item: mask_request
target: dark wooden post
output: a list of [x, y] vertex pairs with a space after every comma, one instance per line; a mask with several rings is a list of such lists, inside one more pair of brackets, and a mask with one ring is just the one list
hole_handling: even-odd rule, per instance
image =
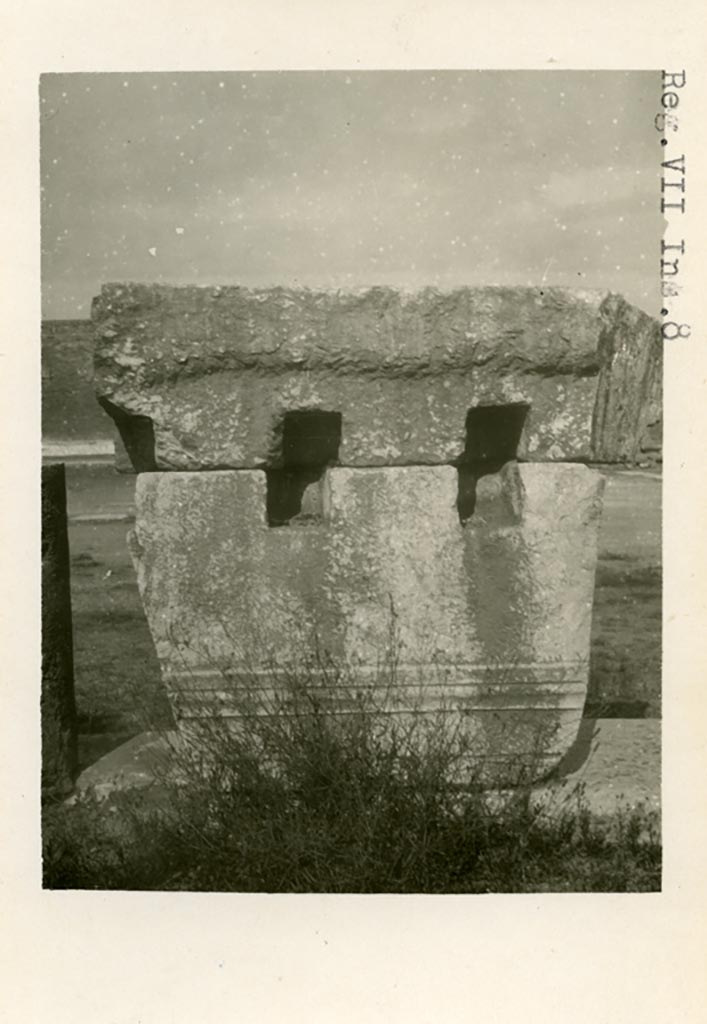
[[65, 796], [72, 790], [77, 771], [77, 728], [74, 692], [70, 567], [66, 511], [66, 498], [64, 464], [42, 466], [42, 679], [41, 702], [42, 744], [42, 797], [47, 798]]

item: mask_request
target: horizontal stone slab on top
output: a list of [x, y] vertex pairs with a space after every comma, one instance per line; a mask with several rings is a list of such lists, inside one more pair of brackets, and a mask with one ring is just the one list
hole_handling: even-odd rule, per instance
[[208, 288], [107, 284], [94, 302], [96, 388], [105, 409], [114, 417], [136, 470], [276, 467], [288, 463], [282, 440], [287, 414], [318, 411], [339, 415], [341, 428], [335, 463], [352, 466], [443, 464], [463, 460], [469, 443], [467, 415], [479, 406], [512, 407], [511, 418], [523, 415], [511, 455], [531, 461], [632, 461], [644, 429], [646, 397], [653, 380], [660, 336], [658, 323], [614, 294], [587, 290], [488, 287], [406, 292], [383, 287], [350, 292], [226, 287]]

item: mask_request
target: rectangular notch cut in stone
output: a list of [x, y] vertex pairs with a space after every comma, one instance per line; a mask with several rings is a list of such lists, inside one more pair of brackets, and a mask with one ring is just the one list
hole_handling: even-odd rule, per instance
[[506, 462], [516, 458], [518, 447], [529, 408], [527, 404], [518, 404], [480, 406], [469, 410], [466, 419], [466, 440], [464, 452], [460, 460], [461, 464], [480, 463], [494, 463], [500, 466]]
[[315, 525], [322, 522], [324, 517], [323, 487], [326, 467], [337, 462], [341, 439], [342, 421], [341, 413], [306, 410], [286, 413], [282, 426], [282, 444], [279, 458], [280, 468], [267, 470], [267, 518], [269, 526], [298, 525]]
[[515, 461], [529, 406], [523, 402], [514, 404], [481, 406], [470, 409], [467, 415], [465, 449], [457, 463], [458, 473], [458, 490], [457, 507], [462, 526], [475, 514], [477, 521], [500, 526], [516, 522], [515, 503], [509, 489], [511, 477], [500, 472], [507, 463]]
[[287, 412], [284, 418], [282, 437], [282, 458], [285, 468], [298, 468], [306, 466], [324, 467], [337, 461], [341, 439], [342, 421], [341, 413], [315, 410]]
[[99, 403], [113, 420], [119, 433], [127, 455], [133, 468], [136, 473], [156, 471], [157, 467], [155, 451], [155, 438], [153, 421], [148, 417], [142, 415], [127, 413], [104, 397], [98, 399]]

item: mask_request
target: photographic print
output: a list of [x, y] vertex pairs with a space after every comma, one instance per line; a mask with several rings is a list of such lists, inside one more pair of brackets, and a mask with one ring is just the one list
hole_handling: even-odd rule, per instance
[[40, 82], [42, 309], [42, 829], [44, 888], [229, 892], [423, 894], [660, 891], [661, 517], [663, 393], [661, 164], [670, 148], [655, 121], [662, 90], [661, 71], [544, 70], [272, 71], [44, 73]]

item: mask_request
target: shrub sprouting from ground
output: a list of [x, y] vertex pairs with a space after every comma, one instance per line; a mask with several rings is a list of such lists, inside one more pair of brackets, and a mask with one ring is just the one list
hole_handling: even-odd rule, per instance
[[43, 833], [45, 887], [260, 892], [381, 893], [466, 893], [544, 891], [643, 891], [659, 889], [661, 856], [657, 816], [640, 809], [598, 818], [589, 813], [580, 793], [567, 800], [536, 801], [529, 780], [538, 767], [521, 760], [514, 767], [514, 784], [500, 793], [487, 787], [487, 771], [460, 716], [413, 706], [404, 714], [388, 714], [386, 686], [357, 687], [319, 655], [315, 670], [277, 676], [265, 691], [261, 675], [249, 686], [239, 683], [236, 721], [205, 717], [188, 742], [175, 744], [153, 788], [100, 801], [89, 794], [68, 806], [46, 808]]

